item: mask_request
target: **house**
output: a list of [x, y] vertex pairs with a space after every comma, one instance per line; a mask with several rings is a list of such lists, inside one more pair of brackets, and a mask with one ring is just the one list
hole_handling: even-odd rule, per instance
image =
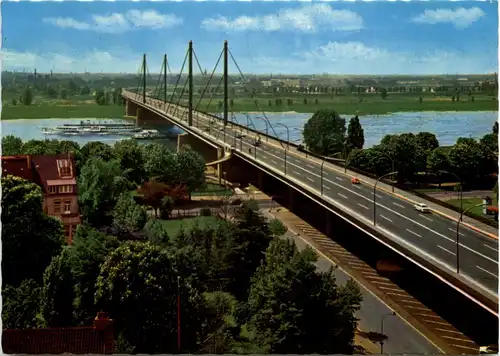
[[43, 210], [46, 214], [60, 219], [63, 225], [66, 239], [68, 244], [71, 244], [73, 235], [76, 230], [77, 225], [81, 222], [78, 203], [78, 195], [76, 181], [76, 170], [73, 156], [69, 154], [62, 155], [12, 156], [6, 156], [2, 157], [2, 173], [18, 176], [37, 184], [41, 187], [44, 194]]
[[92, 326], [88, 326], [61, 328], [14, 329], [7, 329], [2, 331], [2, 349], [5, 354], [61, 354], [65, 353], [76, 354], [113, 354], [115, 350], [113, 324], [113, 320], [109, 318], [108, 314], [103, 312], [99, 312], [96, 317]]

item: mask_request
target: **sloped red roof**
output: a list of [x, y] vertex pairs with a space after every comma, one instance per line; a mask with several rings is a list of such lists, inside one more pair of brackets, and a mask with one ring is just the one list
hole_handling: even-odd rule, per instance
[[112, 320], [107, 319], [105, 320], [96, 320], [93, 326], [74, 327], [70, 328], [36, 329], [7, 329], [2, 332], [2, 346], [4, 354], [61, 354], [65, 353], [80, 354], [110, 354], [114, 353], [114, 338], [112, 324]]
[[25, 155], [23, 156], [2, 156], [1, 160], [2, 170], [2, 175], [12, 175], [20, 177], [28, 180], [34, 182], [35, 178], [31, 165], [30, 157]]
[[54, 180], [65, 179], [66, 177], [61, 177], [59, 174], [59, 170], [57, 164], [57, 160], [65, 160], [70, 159], [73, 176], [67, 177], [69, 179], [74, 178], [76, 174], [75, 168], [75, 164], [74, 159], [72, 155], [64, 154], [59, 155], [40, 155], [32, 157], [32, 164], [34, 168], [40, 177], [40, 180], [45, 183], [49, 180]]

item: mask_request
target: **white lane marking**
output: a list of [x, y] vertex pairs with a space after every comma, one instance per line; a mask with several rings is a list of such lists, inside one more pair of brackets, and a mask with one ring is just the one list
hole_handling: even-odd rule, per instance
[[453, 252], [439, 245], [436, 246], [439, 248], [440, 248], [445, 251], [455, 256], [457, 255]]
[[488, 248], [497, 252], [500, 252], [495, 248], [486, 244], [483, 244], [484, 246]]
[[380, 217], [392, 223], [393, 221], [387, 217], [383, 216], [385, 215], [380, 214]]
[[300, 173], [295, 170], [293, 170], [293, 173], [298, 174], [296, 175], [301, 176], [301, 173]]
[[422, 238], [422, 236], [413, 231], [409, 229], [407, 229], [405, 230], [412, 234], [418, 237]]
[[358, 189], [362, 189], [362, 187], [358, 184], [353, 184], [352, 186], [356, 187]]
[[277, 160], [271, 160], [271, 162], [272, 162], [276, 165], [277, 165], [279, 164], [275, 161]]
[[[450, 230], [450, 231], [455, 233], [455, 235], [457, 231], [455, 230], [457, 229], [450, 228], [447, 229]], [[464, 236], [466, 235], [460, 232], [457, 233], [460, 234], [458, 235]]]
[[498, 279], [498, 276], [493, 273], [492, 273], [481, 267], [476, 265], [476, 267], [484, 272], [485, 272]]
[[343, 180], [341, 177], [335, 176], [336, 179], [340, 181], [344, 181]]
[[306, 164], [306, 166], [312, 169], [316, 168], [315, 167], [309, 164]]
[[358, 203], [356, 204], [368, 210], [370, 208], [362, 204]]
[[315, 180], [309, 177], [305, 177], [312, 182], [315, 182]]
[[[376, 197], [380, 199], [384, 198], [383, 197], [377, 194], [375, 194]], [[373, 191], [371, 194], [374, 195]]]
[[341, 193], [337, 193], [338, 195], [346, 199], [347, 199], [349, 198], [345, 195]]
[[427, 219], [427, 220], [432, 222], [433, 220], [430, 218], [422, 214], [418, 214], [419, 216], [425, 219]]
[[324, 184], [324, 188], [328, 190], [332, 189], [331, 188], [325, 185]]
[[[378, 206], [387, 210], [394, 214], [407, 220], [451, 242], [455, 244], [455, 240], [448, 237], [404, 215], [380, 203], [376, 202]], [[372, 199], [366, 197], [353, 190], [343, 186], [335, 182], [324, 177], [323, 180], [340, 188], [348, 191], [368, 201], [372, 202]], [[460, 243], [460, 247], [464, 248], [477, 255], [493, 263], [498, 265], [498, 262], [491, 258], [482, 254], [479, 252], [467, 246]], [[304, 168], [298, 165], [290, 163], [300, 169], [305, 170]], [[320, 175], [310, 172], [310, 174], [320, 178]], [[283, 158], [278, 156], [272, 155], [278, 159], [283, 160]], [[266, 154], [273, 155], [268, 153]]]
[[404, 206], [398, 203], [394, 202], [391, 203], [401, 208], [406, 208]]

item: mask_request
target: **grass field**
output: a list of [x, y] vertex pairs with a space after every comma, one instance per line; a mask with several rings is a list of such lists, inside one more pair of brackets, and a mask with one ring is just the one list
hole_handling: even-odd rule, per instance
[[167, 232], [169, 236], [176, 236], [182, 228], [186, 232], [190, 231], [195, 224], [198, 224], [199, 227], [202, 228], [210, 226], [215, 226], [216, 222], [217, 222], [217, 218], [212, 216], [205, 217], [203, 216], [198, 217], [182, 219], [164, 220], [160, 220]]
[[[498, 102], [494, 98], [486, 95], [476, 96], [474, 102], [468, 101], [466, 96], [459, 102], [453, 102], [447, 97], [424, 96], [422, 104], [420, 103], [418, 94], [390, 94], [385, 100], [376, 94], [346, 95], [333, 96], [327, 95], [289, 96], [279, 97], [275, 95], [261, 96], [255, 98], [234, 98], [230, 112], [257, 112], [261, 111], [272, 112], [283, 112], [294, 111], [300, 113], [311, 113], [321, 109], [333, 109], [342, 114], [357, 114], [361, 115], [376, 114], [383, 114], [399, 112], [432, 111], [498, 111]], [[198, 107], [201, 111], [215, 112], [220, 111], [219, 104], [222, 100], [222, 96], [218, 96], [211, 101], [203, 98]], [[278, 97], [282, 100], [282, 104], [277, 106], [275, 102]], [[194, 97], [194, 106], [196, 107], [199, 98]], [[183, 105], [187, 105], [187, 100], [182, 100]], [[292, 100], [292, 104], [288, 104], [288, 99]], [[307, 98], [307, 105], [303, 102]], [[254, 103], [257, 99], [258, 106]]]
[[2, 107], [1, 120], [25, 119], [61, 118], [122, 118], [125, 114], [125, 107], [117, 105], [103, 105], [101, 106], [94, 103], [77, 103], [70, 105], [57, 103], [53, 105], [47, 105], [43, 104], [39, 106], [37, 105], [25, 106], [19, 105], [13, 106], [11, 105]]
[[[483, 203], [483, 200], [480, 198], [464, 198], [463, 201], [463, 208], [464, 210], [469, 208], [475, 205]], [[483, 216], [483, 208], [484, 207], [480, 206], [478, 207], [474, 207], [468, 211], [476, 215]], [[448, 200], [445, 202], [456, 207], [460, 208], [460, 199], [450, 199], [452, 200]]]
[[233, 191], [231, 189], [212, 183], [207, 183], [205, 187], [195, 191], [192, 194], [192, 196], [229, 196], [233, 195]]

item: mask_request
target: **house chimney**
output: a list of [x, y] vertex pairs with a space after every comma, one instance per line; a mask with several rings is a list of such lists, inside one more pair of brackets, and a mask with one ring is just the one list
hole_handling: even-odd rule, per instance
[[106, 312], [98, 312], [96, 317], [94, 320], [94, 328], [98, 331], [104, 331], [109, 326], [112, 324], [112, 319], [109, 318], [109, 314]]

